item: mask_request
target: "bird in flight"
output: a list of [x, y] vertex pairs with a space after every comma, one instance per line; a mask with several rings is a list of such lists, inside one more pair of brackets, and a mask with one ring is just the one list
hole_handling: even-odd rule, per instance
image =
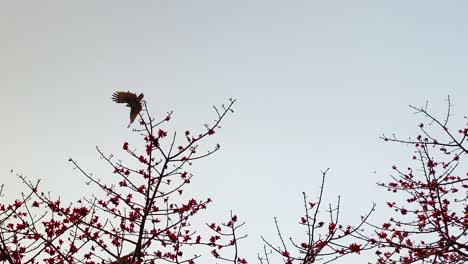
[[142, 109], [142, 105], [141, 102], [144, 96], [142, 93], [138, 96], [134, 93], [128, 92], [129, 91], [125, 92], [118, 91], [120, 92], [115, 92], [112, 96], [112, 100], [117, 103], [124, 103], [128, 104], [126, 106], [131, 108], [130, 113], [130, 122], [128, 126], [129, 127], [134, 121]]

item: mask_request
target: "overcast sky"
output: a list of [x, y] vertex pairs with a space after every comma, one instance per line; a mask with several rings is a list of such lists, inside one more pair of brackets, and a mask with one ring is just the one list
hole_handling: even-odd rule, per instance
[[[275, 239], [273, 217], [278, 216], [285, 235], [305, 235], [296, 224], [302, 213], [301, 193], [305, 190], [313, 199], [318, 193], [322, 169], [330, 168], [327, 186], [327, 201], [335, 201], [337, 195], [342, 195], [342, 218], [345, 223], [356, 223], [374, 201], [386, 201], [385, 193], [376, 187], [375, 181], [388, 179], [392, 164], [408, 164], [412, 149], [382, 142], [379, 137], [383, 133], [409, 136], [416, 133], [420, 117], [414, 115], [408, 104], [420, 106], [429, 101], [430, 109], [442, 117], [446, 108], [446, 96], [451, 95], [456, 120], [466, 114], [468, 58], [468, 4], [464, 1], [214, 1], [47, 1], [4, 1], [0, 2], [0, 116], [2, 123], [0, 134], [0, 171], [9, 196], [24, 189], [10, 170], [43, 180], [43, 187], [71, 201], [89, 192], [83, 178], [66, 160], [71, 156], [100, 178], [109, 177], [112, 171], [98, 156], [95, 146], [125, 158], [120, 149], [123, 141], [138, 142], [138, 137], [128, 129], [128, 110], [111, 102], [111, 94], [117, 90], [143, 92], [153, 114], [162, 118], [170, 109], [175, 111], [171, 125], [180, 132], [188, 128], [200, 131], [216, 117], [211, 105], [226, 103], [229, 97], [236, 98], [235, 113], [227, 118], [219, 131], [202, 146], [210, 147], [220, 142], [222, 151], [193, 165], [192, 171], [196, 174], [191, 187], [195, 197], [212, 197], [214, 202], [206, 217], [227, 216], [233, 209], [247, 224], [244, 230], [250, 237], [241, 243], [241, 254], [256, 264], [256, 253], [262, 250], [260, 235]], [[375, 214], [375, 220], [387, 214], [383, 206]]]

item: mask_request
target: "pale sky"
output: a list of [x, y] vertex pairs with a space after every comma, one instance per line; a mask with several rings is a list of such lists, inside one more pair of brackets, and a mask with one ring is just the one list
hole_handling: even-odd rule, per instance
[[[335, 202], [337, 194], [342, 196], [343, 223], [354, 224], [371, 206], [373, 201], [386, 201], [387, 195], [374, 182], [387, 179], [393, 164], [405, 164], [411, 155], [411, 148], [379, 141], [379, 135], [396, 133], [404, 137], [414, 135], [421, 117], [413, 115], [407, 104], [424, 105], [427, 100], [433, 112], [443, 117], [448, 94], [452, 97], [454, 118], [461, 119], [466, 113], [468, 58], [468, 3], [464, 1], [210, 1], [203, 0], [193, 1], [2, 1], [0, 5], [0, 116], [2, 123], [0, 142], [0, 170], [7, 188], [7, 198], [24, 189], [10, 169], [34, 179], [42, 178], [44, 188], [70, 201], [90, 192], [83, 178], [67, 161], [71, 156], [100, 178], [111, 177], [113, 172], [98, 156], [95, 146], [124, 158], [121, 148], [123, 141], [138, 142], [138, 137], [128, 129], [128, 109], [110, 102], [111, 94], [117, 90], [143, 92], [154, 115], [161, 117], [173, 109], [172, 127], [180, 132], [188, 128], [200, 131], [216, 117], [211, 105], [226, 103], [229, 97], [236, 98], [235, 113], [227, 117], [217, 134], [202, 146], [210, 147], [219, 142], [222, 149], [215, 155], [194, 164], [192, 171], [195, 175], [191, 189], [195, 197], [211, 197], [215, 202], [206, 213], [206, 219], [227, 218], [231, 209], [247, 223], [243, 231], [250, 236], [240, 244], [241, 254], [256, 264], [256, 254], [262, 250], [260, 235], [276, 240], [273, 217], [278, 217], [285, 236], [306, 236], [297, 223], [303, 212], [301, 193], [305, 191], [311, 198], [319, 194], [320, 170], [329, 168], [326, 202]], [[375, 220], [387, 216], [382, 205], [374, 214]], [[361, 256], [359, 263], [366, 263], [369, 259]], [[348, 258], [335, 263], [350, 263]]]

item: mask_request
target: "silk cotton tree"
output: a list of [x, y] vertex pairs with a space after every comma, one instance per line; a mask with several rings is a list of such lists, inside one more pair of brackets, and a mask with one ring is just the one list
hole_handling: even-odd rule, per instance
[[219, 143], [208, 151], [200, 151], [199, 143], [215, 134], [226, 115], [231, 112], [235, 100], [230, 99], [228, 104], [219, 108], [214, 107], [217, 117], [213, 124], [206, 124], [204, 130], [196, 134], [190, 130], [183, 131], [182, 141], [175, 132], [171, 134], [163, 128], [172, 118], [171, 111], [159, 121], [153, 118], [145, 101], [142, 101], [142, 110], [138, 115], [140, 120], [139, 125], [132, 130], [141, 137], [141, 143], [123, 142], [122, 148], [128, 158], [121, 161], [97, 148], [98, 153], [113, 171], [104, 179], [99, 179], [89, 173], [73, 158], [68, 159], [91, 185], [97, 186], [98, 193], [66, 205], [60, 199], [40, 190], [39, 181], [33, 182], [22, 176], [18, 175], [28, 188], [21, 198], [11, 203], [0, 204], [0, 263], [82, 263], [86, 264], [107, 263], [207, 263], [207, 258], [201, 258], [203, 254], [228, 263], [248, 263], [238, 255], [238, 241], [246, 236], [238, 235], [238, 228], [242, 226], [236, 215], [231, 214], [224, 223], [207, 222], [204, 231], [192, 225], [193, 218], [211, 203], [211, 198], [196, 199], [190, 192], [188, 188], [194, 176], [189, 172], [188, 167], [197, 160], [208, 157], [220, 149]]
[[415, 138], [403, 139], [395, 137], [382, 136], [383, 140], [412, 146], [415, 152], [411, 155], [412, 165], [408, 167], [392, 166], [394, 173], [391, 181], [378, 184], [396, 196], [394, 201], [387, 201], [387, 205], [393, 212], [392, 218], [380, 225], [370, 224], [375, 230], [373, 235], [369, 237], [369, 241], [378, 246], [376, 263], [441, 263], [468, 263], [468, 171], [463, 162], [467, 159], [468, 149], [468, 122], [459, 128], [454, 128], [449, 124], [452, 106], [448, 97], [448, 109], [444, 119], [439, 119], [429, 112], [427, 105], [423, 107], [410, 106], [417, 113], [424, 116], [426, 122], [418, 124], [420, 132]]
[[276, 217], [274, 220], [278, 237], [280, 241], [279, 245], [275, 245], [264, 237], [261, 237], [265, 244], [262, 253], [258, 254], [258, 261], [262, 264], [267, 264], [272, 263], [273, 259], [279, 259], [286, 264], [294, 264], [331, 263], [350, 254], [359, 254], [363, 251], [369, 250], [375, 247], [374, 243], [369, 242], [364, 232], [364, 226], [375, 207], [375, 203], [371, 208], [359, 221], [356, 225], [345, 224], [340, 218], [340, 202], [341, 198], [339, 195], [336, 203], [325, 205], [323, 199], [325, 188], [325, 180], [329, 169], [322, 171], [322, 179], [318, 196], [314, 199], [309, 199], [304, 191], [303, 198], [304, 215], [300, 217], [298, 223], [304, 231], [304, 237], [291, 237], [285, 241], [283, 233]]

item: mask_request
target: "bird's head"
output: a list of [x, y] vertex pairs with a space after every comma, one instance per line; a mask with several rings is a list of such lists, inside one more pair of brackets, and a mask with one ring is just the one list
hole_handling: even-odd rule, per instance
[[142, 93], [137, 97], [137, 101], [139, 102], [144, 98], [144, 94]]

